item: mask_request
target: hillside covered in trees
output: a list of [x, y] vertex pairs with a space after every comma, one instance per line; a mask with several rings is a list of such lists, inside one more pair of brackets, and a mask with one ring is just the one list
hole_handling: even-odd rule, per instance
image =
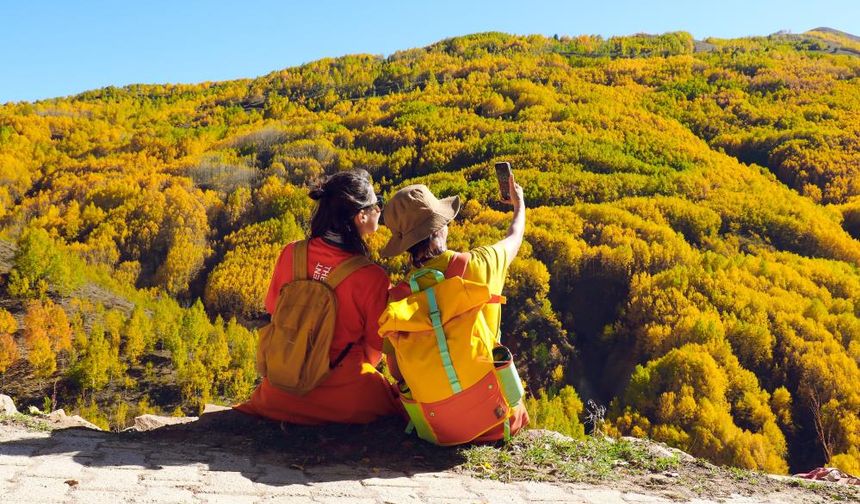
[[[605, 423], [587, 426], [616, 434], [647, 436], [720, 463], [779, 472], [827, 463], [860, 474], [860, 47], [855, 38], [824, 28], [803, 34], [695, 41], [686, 32], [609, 38], [520, 36], [492, 33], [464, 36], [383, 57], [358, 55], [322, 60], [253, 79], [186, 85], [141, 85], [101, 89], [66, 98], [0, 105], [0, 388], [17, 397], [75, 410], [103, 426], [122, 428], [134, 413], [197, 409], [204, 401], [242, 401], [254, 386], [254, 350], [270, 271], [283, 244], [303, 236], [312, 208], [305, 187], [319, 175], [356, 166], [369, 170], [383, 193], [420, 181], [442, 196], [457, 194], [467, 200], [448, 242], [459, 250], [502, 238], [509, 218], [497, 200], [493, 162], [511, 160], [529, 206], [526, 243], [510, 270], [502, 340], [513, 348], [532, 397], [528, 400], [535, 424], [582, 436], [588, 400], [607, 407]], [[406, 267], [403, 258], [382, 262], [396, 280]], [[383, 227], [370, 245], [379, 248], [389, 235]]]

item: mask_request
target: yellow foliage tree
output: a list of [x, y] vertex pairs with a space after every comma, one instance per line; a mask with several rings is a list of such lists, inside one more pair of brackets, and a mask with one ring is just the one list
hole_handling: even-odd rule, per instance
[[18, 329], [18, 325], [16, 320], [14, 316], [8, 311], [0, 307], [0, 334], [14, 334]]
[[19, 358], [20, 354], [19, 350], [15, 341], [11, 334], [0, 333], [0, 373], [5, 373], [9, 366]]
[[572, 386], [565, 386], [557, 394], [549, 395], [543, 390], [539, 391], [538, 397], [530, 396], [526, 398], [526, 408], [529, 412], [531, 427], [553, 430], [575, 438], [581, 438], [585, 437], [584, 426], [579, 419], [584, 406]]
[[17, 329], [17, 323], [13, 315], [4, 309], [0, 308], [0, 373], [5, 373], [9, 366], [17, 360], [20, 356], [20, 352], [13, 336]]
[[[624, 399], [625, 403], [649, 419], [647, 434], [657, 440], [666, 442], [699, 456], [723, 463], [753, 469], [762, 469], [783, 473], [788, 470], [784, 459], [786, 448], [785, 439], [776, 424], [776, 419], [767, 405], [767, 393], [760, 399], [755, 397], [755, 378], [735, 367], [737, 362], [723, 345], [712, 349], [705, 345], [689, 343], [637, 368], [632, 377]], [[629, 434], [636, 423], [624, 418], [627, 414], [616, 419], [616, 427]], [[734, 416], [752, 429], [738, 427]], [[752, 380], [748, 384], [741, 380]]]
[[51, 342], [46, 333], [37, 333], [26, 339], [27, 355], [27, 359], [33, 369], [34, 375], [39, 378], [45, 379], [51, 376], [56, 370], [57, 365], [56, 360], [56, 354], [52, 348]]
[[28, 303], [23, 322], [25, 342], [32, 339], [44, 336], [50, 344], [52, 351], [58, 352], [70, 349], [72, 332], [66, 312], [62, 307], [48, 299], [43, 302], [39, 300]]
[[[711, 40], [714, 51], [694, 53], [690, 34], [617, 37], [524, 37], [493, 33], [454, 38], [382, 59], [369, 56], [330, 58], [255, 79], [195, 85], [143, 85], [95, 90], [74, 98], [0, 105], [0, 216], [23, 229], [5, 290], [21, 298], [73, 293], [80, 284], [78, 255], [95, 266], [86, 279], [126, 298], [153, 320], [149, 337], [144, 315], [133, 313], [118, 332], [105, 313], [83, 310], [74, 322], [73, 370], [88, 391], [124, 374], [117, 351], [132, 364], [148, 351], [170, 351], [172, 369], [182, 376], [188, 402], [203, 394], [202, 376], [213, 382], [209, 392], [244, 398], [254, 385], [254, 332], [230, 321], [224, 330], [231, 362], [223, 369], [223, 338], [201, 310], [179, 308], [202, 296], [211, 315], [257, 317], [277, 249], [306, 230], [313, 207], [305, 186], [319, 175], [353, 167], [366, 167], [385, 194], [412, 183], [426, 183], [441, 197], [460, 195], [465, 206], [450, 228], [449, 247], [464, 250], [498, 241], [510, 223], [490, 168], [495, 161], [511, 160], [529, 206], [526, 240], [509, 273], [501, 330], [538, 402], [543, 387], [549, 405], [566, 384], [585, 382], [596, 396], [617, 400], [610, 417], [617, 432], [648, 435], [726, 463], [781, 470], [780, 460], [815, 446], [817, 461], [855, 470], [860, 436], [860, 311], [860, 241], [860, 152], [855, 59], [826, 51], [831, 43], [856, 48], [856, 42], [822, 31], [800, 36]], [[397, 279], [407, 267], [405, 255], [382, 262]], [[376, 251], [391, 234], [384, 228], [368, 240]], [[193, 362], [207, 359], [218, 373], [201, 374]], [[564, 424], [565, 408], [545, 406]]]

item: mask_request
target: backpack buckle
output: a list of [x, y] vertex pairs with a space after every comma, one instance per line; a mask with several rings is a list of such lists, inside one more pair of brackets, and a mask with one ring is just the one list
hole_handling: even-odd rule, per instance
[[504, 417], [506, 413], [504, 408], [500, 405], [499, 404], [494, 411], [495, 416], [499, 419], [503, 418]]

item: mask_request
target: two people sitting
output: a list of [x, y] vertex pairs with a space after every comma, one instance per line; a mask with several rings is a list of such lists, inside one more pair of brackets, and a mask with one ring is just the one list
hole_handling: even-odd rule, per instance
[[[236, 407], [241, 411], [283, 422], [310, 425], [325, 423], [368, 423], [386, 415], [407, 415], [421, 437], [439, 444], [502, 440], [528, 423], [528, 416], [519, 398], [523, 390], [505, 348], [499, 345], [502, 291], [509, 266], [519, 251], [525, 228], [525, 211], [522, 188], [509, 179], [513, 219], [504, 240], [460, 254], [447, 249], [448, 225], [460, 211], [459, 196], [437, 199], [425, 185], [412, 185], [399, 190], [383, 208], [366, 170], [354, 169], [331, 175], [309, 193], [317, 202], [308, 240], [287, 244], [276, 263], [265, 304], [273, 323], [262, 330], [258, 366], [263, 379], [248, 401]], [[370, 261], [366, 238], [378, 229], [381, 214], [393, 235], [380, 252], [386, 258], [408, 253], [412, 267], [405, 282], [391, 288], [386, 271]], [[272, 371], [285, 352], [299, 355], [299, 359], [317, 359], [316, 370], [286, 379]], [[317, 299], [332, 298], [310, 308], [289, 286], [309, 280], [326, 285]], [[392, 384], [376, 368], [383, 354], [396, 384]], [[317, 332], [330, 333], [315, 357], [311, 347], [320, 348]], [[429, 385], [435, 368], [444, 383]], [[277, 342], [279, 332], [302, 335]], [[303, 321], [323, 317], [309, 329]], [[512, 370], [517, 383], [512, 383], [506, 366]], [[471, 417], [474, 421], [463, 424], [462, 417]], [[483, 408], [486, 414], [473, 413]]]

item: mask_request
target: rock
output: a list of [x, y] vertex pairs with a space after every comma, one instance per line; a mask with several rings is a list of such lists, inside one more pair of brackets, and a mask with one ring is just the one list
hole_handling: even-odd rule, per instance
[[165, 426], [183, 424], [195, 421], [199, 418], [197, 417], [170, 417], [147, 414], [136, 417], [133, 426], [126, 430], [132, 430], [141, 432], [153, 430]]
[[562, 442], [572, 442], [573, 438], [551, 430], [541, 429], [525, 429], [517, 435], [529, 440], [542, 440]]
[[666, 485], [670, 483], [669, 478], [662, 474], [653, 474], [649, 477], [648, 484], [655, 485]]
[[8, 415], [14, 415], [19, 413], [16, 407], [12, 398], [6, 395], [0, 394], [0, 413]]
[[65, 413], [64, 409], [59, 409], [54, 411], [47, 415], [47, 419], [53, 421], [59, 421], [67, 417], [66, 413]]
[[621, 438], [621, 439], [636, 445], [642, 446], [653, 456], [660, 458], [669, 458], [676, 457], [682, 462], [694, 462], [696, 458], [676, 448], [671, 447], [649, 440], [626, 436]]
[[677, 455], [680, 461], [686, 463], [691, 463], [697, 461], [696, 457], [693, 456], [679, 449], [672, 447], [666, 447], [667, 450], [676, 455]]
[[247, 414], [233, 408], [228, 408], [217, 406], [207, 405], [203, 413], [195, 423], [193, 428], [198, 429], [204, 429], [234, 434], [247, 432], [259, 426], [261, 418], [254, 415]]
[[75, 423], [75, 426], [78, 426], [100, 431], [103, 430], [95, 425], [78, 415], [74, 415], [67, 418]]
[[225, 406], [218, 405], [206, 403], [204, 407], [203, 414], [211, 413], [221, 411], [231, 410], [232, 408]]
[[59, 428], [70, 428], [81, 427], [101, 431], [102, 429], [83, 418], [77, 415], [68, 416], [63, 409], [58, 409], [47, 415], [46, 420], [50, 423], [52, 427]]

